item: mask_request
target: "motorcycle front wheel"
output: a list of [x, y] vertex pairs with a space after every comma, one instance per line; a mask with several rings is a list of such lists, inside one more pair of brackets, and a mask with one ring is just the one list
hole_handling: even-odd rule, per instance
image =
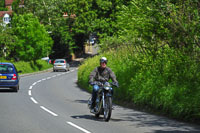
[[107, 123], [109, 121], [111, 116], [112, 110], [112, 98], [110, 97], [106, 97], [105, 100], [104, 114], [104, 119]]

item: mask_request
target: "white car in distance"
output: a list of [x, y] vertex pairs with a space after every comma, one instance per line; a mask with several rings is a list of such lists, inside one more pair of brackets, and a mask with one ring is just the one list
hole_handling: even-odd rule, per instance
[[69, 71], [69, 67], [70, 67], [68, 63], [67, 63], [65, 59], [56, 59], [54, 62], [53, 66], [53, 70], [54, 72], [62, 70], [67, 71]]

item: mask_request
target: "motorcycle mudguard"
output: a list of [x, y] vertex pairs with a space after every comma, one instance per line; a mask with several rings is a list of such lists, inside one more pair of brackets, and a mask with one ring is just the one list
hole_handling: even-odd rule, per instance
[[105, 95], [108, 97], [112, 97], [112, 94], [108, 93]]

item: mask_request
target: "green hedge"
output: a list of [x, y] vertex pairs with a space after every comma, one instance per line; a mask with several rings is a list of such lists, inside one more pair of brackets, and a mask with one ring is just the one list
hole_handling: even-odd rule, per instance
[[199, 71], [200, 66], [198, 61], [191, 57], [184, 54], [180, 51], [168, 48], [163, 48], [157, 52], [157, 56], [140, 54], [137, 52], [135, 52], [133, 46], [128, 48], [121, 48], [117, 50], [110, 51], [94, 57], [87, 60], [79, 67], [78, 74], [78, 82], [80, 86], [91, 91], [91, 87], [89, 87], [88, 82], [89, 74], [95, 67], [99, 65], [99, 58], [102, 56], [106, 56], [108, 59], [108, 65], [115, 73], [119, 82], [120, 88], [115, 88], [115, 100], [126, 101], [128, 105], [128, 103], [132, 103], [141, 107], [147, 107], [154, 110], [167, 114], [172, 117], [192, 121], [199, 120], [200, 116], [199, 110], [200, 104], [200, 75]]
[[0, 59], [1, 62], [9, 62], [13, 63], [16, 67], [18, 71], [20, 70], [23, 72], [19, 74], [23, 74], [35, 72], [45, 70], [51, 68], [52, 68], [52, 64], [48, 64], [47, 61], [42, 60], [38, 60], [34, 62], [32, 61], [28, 62], [22, 61], [16, 62], [11, 60], [11, 61], [6, 60], [4, 59]]

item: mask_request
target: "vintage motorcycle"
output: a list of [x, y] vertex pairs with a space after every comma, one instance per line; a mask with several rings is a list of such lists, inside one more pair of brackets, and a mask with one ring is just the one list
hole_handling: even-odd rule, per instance
[[[100, 87], [98, 92], [97, 93], [97, 97], [95, 103], [94, 112], [90, 112], [96, 115], [95, 116], [95, 117], [99, 117], [99, 115], [104, 115], [104, 119], [107, 123], [109, 121], [111, 116], [112, 110], [112, 96], [113, 94], [112, 85], [116, 86], [115, 84], [107, 82], [101, 83], [103, 82], [95, 82], [94, 84], [98, 85]], [[88, 101], [88, 105], [89, 109], [91, 109], [91, 105], [92, 101], [91, 100], [91, 96]]]

